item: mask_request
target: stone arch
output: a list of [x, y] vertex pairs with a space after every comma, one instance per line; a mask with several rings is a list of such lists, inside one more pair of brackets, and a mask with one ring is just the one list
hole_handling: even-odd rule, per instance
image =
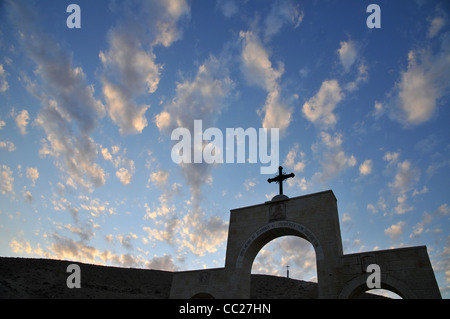
[[259, 252], [266, 244], [275, 239], [284, 236], [289, 236], [289, 235], [301, 237], [311, 243], [314, 248], [316, 256], [316, 260], [323, 260], [323, 251], [322, 246], [314, 233], [309, 230], [306, 226], [292, 221], [275, 221], [260, 227], [247, 239], [241, 248], [236, 263], [236, 269], [240, 269], [244, 271], [244, 273], [250, 273], [253, 262]]
[[[413, 291], [403, 282], [388, 274], [382, 273], [381, 276], [381, 289], [385, 289], [394, 292], [404, 299], [415, 299], [417, 298]], [[368, 274], [364, 274], [354, 278], [346, 283], [339, 295], [339, 299], [351, 299], [369, 290], [366, 282]]]

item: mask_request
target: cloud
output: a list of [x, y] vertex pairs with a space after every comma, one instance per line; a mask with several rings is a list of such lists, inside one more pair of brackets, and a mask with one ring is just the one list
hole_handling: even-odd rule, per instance
[[[303, 172], [303, 169], [304, 171], [306, 165], [304, 161], [305, 153], [299, 151], [299, 145], [296, 143], [289, 151], [283, 164], [285, 166], [292, 169], [297, 172]], [[298, 156], [301, 160], [300, 161], [296, 161], [296, 160]]]
[[100, 151], [104, 159], [111, 162], [117, 170], [115, 175], [124, 185], [128, 185], [130, 183], [135, 172], [135, 165], [134, 161], [126, 157], [126, 149], [122, 150], [122, 154], [118, 154], [120, 150], [120, 146], [112, 146], [112, 154], [110, 153], [108, 148], [100, 145]]
[[340, 43], [340, 47], [337, 51], [339, 58], [341, 64], [346, 72], [350, 72], [349, 71], [351, 67], [357, 59], [358, 55], [358, 51], [356, 43], [354, 41], [348, 40], [350, 41], [341, 41]]
[[116, 177], [120, 180], [122, 184], [127, 185], [131, 182], [132, 177], [132, 173], [127, 169], [123, 167], [122, 167], [117, 171], [116, 172]]
[[359, 167], [360, 176], [361, 175], [369, 175], [372, 171], [372, 161], [370, 160], [365, 160]]
[[434, 38], [439, 32], [446, 24], [447, 22], [444, 16], [437, 16], [432, 19], [428, 20], [430, 21], [430, 25], [428, 31], [427, 37], [430, 38]]
[[32, 185], [34, 188], [36, 180], [39, 178], [39, 173], [37, 168], [27, 167], [26, 172], [26, 177], [32, 181]]
[[14, 198], [14, 185], [13, 187], [14, 181], [14, 177], [12, 176], [12, 172], [10, 168], [6, 165], [2, 165], [0, 171], [0, 190], [3, 195], [6, 195], [11, 194]]
[[230, 18], [236, 14], [237, 14], [238, 10], [238, 6], [236, 4], [234, 0], [218, 0], [216, 5], [220, 10], [222, 13], [226, 18]]
[[442, 42], [439, 52], [433, 54], [429, 48], [411, 50], [408, 55], [408, 65], [406, 70], [400, 73], [400, 79], [396, 85], [395, 91], [396, 95], [392, 102], [390, 117], [396, 120], [407, 126], [414, 125], [418, 125], [429, 121], [436, 112], [440, 99], [450, 91], [450, 85], [448, 79], [448, 75], [450, 72], [450, 62], [448, 58], [450, 51], [450, 37], [448, 33]]
[[385, 228], [384, 233], [390, 237], [393, 241], [397, 240], [403, 233], [406, 224], [404, 221], [400, 221], [396, 224], [392, 225], [386, 229]]
[[[163, 110], [155, 118], [155, 122], [161, 132], [170, 134], [173, 129], [180, 127], [187, 128], [193, 135], [194, 120], [202, 120], [203, 128], [213, 127], [215, 122], [226, 105], [226, 100], [235, 85], [228, 75], [229, 72], [227, 67], [225, 58], [218, 58], [211, 55], [199, 67], [196, 75], [193, 80], [187, 80], [177, 84], [175, 97], [165, 105]], [[207, 182], [212, 179], [210, 173], [212, 165], [204, 163], [180, 163], [180, 167], [183, 175], [189, 186], [193, 199], [194, 205], [198, 205], [202, 194], [201, 187]], [[192, 142], [191, 147], [195, 147]]]
[[150, 176], [148, 181], [159, 187], [162, 187], [166, 185], [168, 181], [170, 174], [168, 171], [166, 171], [160, 170], [162, 171], [154, 172], [150, 175]]
[[16, 125], [18, 126], [22, 135], [28, 134], [27, 133], [26, 128], [29, 122], [29, 114], [27, 110], [22, 110], [15, 118]]
[[2, 63], [1, 65], [0, 63], [0, 93], [5, 92], [9, 89], [9, 85], [7, 81], [7, 77], [8, 73], [5, 70]]
[[170, 1], [131, 1], [123, 5], [124, 18], [118, 25], [110, 30], [108, 40], [109, 48], [106, 52], [101, 51], [99, 56], [103, 66], [102, 78], [103, 92], [106, 102], [108, 113], [113, 122], [118, 125], [121, 134], [136, 133], [141, 133], [148, 124], [145, 114], [150, 105], [136, 103], [136, 98], [147, 93], [154, 93], [157, 89], [161, 77], [162, 66], [155, 63], [156, 56], [153, 52], [153, 48], [158, 45], [169, 46], [181, 36], [181, 32], [177, 27], [178, 20], [189, 15], [189, 8], [185, 0], [172, 0]]
[[240, 35], [243, 47], [241, 55], [241, 70], [248, 84], [256, 86], [266, 90], [268, 93], [264, 107], [258, 111], [258, 115], [263, 115], [263, 128], [279, 128], [280, 132], [284, 132], [289, 125], [292, 119], [292, 110], [287, 103], [282, 100], [281, 88], [279, 84], [280, 79], [284, 71], [284, 67], [282, 63], [278, 63], [278, 68], [273, 67], [267, 51], [262, 45], [257, 35], [250, 31], [245, 32], [241, 30]]
[[408, 205], [407, 201], [408, 197], [407, 192], [413, 189], [414, 185], [418, 182], [420, 174], [420, 169], [413, 167], [410, 161], [406, 160], [397, 164], [397, 170], [393, 182], [389, 183], [389, 187], [392, 189], [393, 193], [396, 197], [397, 202], [397, 206], [395, 208], [395, 212], [398, 214], [403, 214], [414, 209], [413, 206]]
[[320, 132], [320, 141], [313, 144], [312, 147], [313, 154], [319, 159], [323, 171], [314, 173], [313, 179], [318, 180], [324, 183], [334, 178], [347, 167], [354, 167], [357, 163], [356, 159], [354, 155], [348, 156], [342, 148], [343, 139], [341, 133], [335, 133], [334, 136], [326, 132]]
[[414, 184], [415, 185], [419, 178], [420, 171], [416, 168], [414, 168], [409, 160], [406, 160], [397, 164], [397, 171], [393, 182], [388, 185], [402, 193], [406, 192], [412, 188]]
[[9, 141], [0, 141], [0, 148], [5, 148], [9, 151], [7, 152], [12, 152], [16, 150], [16, 148], [15, 144]]
[[444, 203], [431, 213], [425, 212], [423, 214], [422, 220], [415, 225], [411, 234], [410, 233], [410, 238], [413, 239], [419, 237], [425, 232], [429, 232], [430, 230], [425, 228], [431, 223], [431, 222], [437, 218], [450, 215], [450, 209], [447, 203]]
[[275, 240], [266, 245], [258, 254], [255, 259], [252, 266], [252, 273], [268, 274], [278, 276], [286, 276], [286, 266], [289, 265], [290, 278], [294, 278], [312, 281], [317, 281], [316, 259], [314, 248], [307, 240], [294, 236], [287, 236]]
[[304, 14], [302, 10], [300, 10], [298, 5], [295, 5], [293, 1], [273, 1], [272, 4], [271, 10], [264, 20], [264, 36], [267, 41], [279, 32], [285, 24], [289, 24], [295, 29], [300, 25], [304, 18]]
[[400, 153], [396, 152], [386, 152], [384, 156], [383, 157], [384, 160], [389, 162], [389, 164], [396, 163], [400, 155]]
[[313, 123], [325, 128], [332, 127], [337, 123], [337, 118], [333, 111], [334, 111], [338, 103], [342, 100], [344, 96], [341, 90], [341, 88], [337, 80], [325, 80], [322, 84], [318, 92], [303, 105], [303, 113], [307, 119]]
[[[95, 161], [97, 157], [97, 150], [93, 139], [89, 136], [104, 113], [104, 106], [100, 101], [94, 98], [94, 87], [86, 82], [86, 77], [81, 67], [74, 67], [72, 61], [72, 55], [64, 50], [61, 45], [52, 38], [40, 30], [40, 23], [37, 9], [30, 7], [28, 2], [18, 1], [10, 1], [7, 6], [10, 17], [20, 33], [20, 41], [28, 56], [37, 65], [34, 73], [42, 82], [34, 82], [25, 75], [22, 79], [31, 93], [41, 101], [42, 107], [35, 122], [44, 129], [47, 137], [43, 141], [40, 156], [52, 156], [57, 160], [56, 165], [78, 183], [87, 189], [92, 189], [92, 186], [98, 187], [104, 184], [104, 171]], [[24, 115], [18, 123], [25, 129]]]
[[155, 256], [150, 260], [146, 262], [145, 266], [149, 269], [160, 270], [172, 271], [176, 271], [180, 268], [174, 264], [173, 256], [165, 254], [162, 256]]
[[205, 253], [214, 253], [218, 251], [218, 246], [224, 243], [228, 234], [228, 222], [217, 216], [213, 216], [206, 218], [204, 213], [199, 211], [185, 215], [183, 219], [184, 226], [182, 229], [183, 233], [183, 237], [181, 248], [187, 247], [191, 252], [197, 256], [204, 256]]

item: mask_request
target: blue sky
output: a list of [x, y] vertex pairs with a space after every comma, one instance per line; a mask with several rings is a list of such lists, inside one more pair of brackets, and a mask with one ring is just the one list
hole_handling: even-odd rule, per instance
[[[450, 297], [449, 175], [450, 167], [449, 119], [450, 85], [450, 10], [447, 1], [249, 1], [228, 0], [206, 1], [1, 1], [0, 7], [0, 255], [53, 258], [118, 266], [174, 270], [223, 267], [230, 209], [269, 201], [279, 189], [266, 181], [271, 175], [260, 174], [261, 163], [175, 164], [171, 157], [171, 132], [178, 127], [192, 128], [195, 120], [202, 120], [203, 128], [279, 128], [279, 164], [297, 175], [284, 186], [285, 194], [291, 197], [332, 189], [337, 197], [344, 253], [426, 245], [443, 297]], [[289, 263], [291, 277], [316, 281], [314, 249], [307, 241], [293, 237], [283, 237], [268, 244], [255, 259], [252, 272], [283, 275]], [[68, 28], [66, 7], [73, 2], [81, 7], [81, 28]], [[381, 8], [381, 28], [368, 28], [366, 7], [373, 2]]]

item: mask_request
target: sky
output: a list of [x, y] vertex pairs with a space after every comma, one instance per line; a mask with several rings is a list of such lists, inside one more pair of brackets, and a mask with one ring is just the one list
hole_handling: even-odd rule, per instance
[[[293, 197], [332, 189], [337, 199], [344, 253], [426, 245], [443, 298], [450, 298], [450, 140], [450, 93], [450, 4], [446, 1], [364, 1], [224, 0], [210, 1], [162, 0], [156, 1], [73, 0], [5, 1], [0, 2], [0, 256], [64, 259], [104, 265], [177, 271], [224, 267], [230, 210], [271, 200], [278, 192], [278, 187], [266, 181], [277, 174], [261, 174], [261, 167], [267, 166], [259, 145], [258, 157], [252, 157], [248, 141], [244, 163], [226, 159], [226, 128], [262, 129], [280, 134], [272, 160], [297, 176], [285, 182], [284, 194]], [[252, 272], [285, 276], [287, 264], [292, 278], [317, 281], [314, 250], [308, 241], [295, 237], [283, 237], [266, 244], [254, 261]], [[222, 141], [215, 134], [215, 153], [223, 162], [177, 163], [171, 153], [180, 140], [171, 137], [176, 128], [185, 128], [193, 134], [194, 120], [201, 120], [203, 131], [213, 127], [224, 133]], [[367, 8], [371, 4], [379, 5], [379, 20], [374, 20]], [[79, 6], [78, 18], [67, 7], [73, 3]], [[195, 152], [195, 142], [182, 150]], [[371, 27], [371, 20], [380, 22], [379, 28]], [[266, 136], [258, 134], [260, 144]]]

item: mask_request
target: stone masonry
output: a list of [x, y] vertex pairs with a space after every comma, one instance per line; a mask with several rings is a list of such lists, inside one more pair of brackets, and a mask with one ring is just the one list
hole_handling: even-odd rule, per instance
[[323, 192], [290, 198], [284, 195], [277, 195], [270, 201], [257, 205], [231, 210], [226, 254], [225, 267], [221, 268], [176, 272], [173, 277], [170, 298], [250, 298], [250, 281], [252, 264], [259, 251], [269, 242], [281, 236], [294, 235], [305, 239], [311, 243], [315, 249], [319, 298], [352, 298], [367, 290], [366, 281], [369, 275], [366, 271], [368, 265], [375, 264], [379, 266], [381, 271], [381, 288], [393, 291], [404, 298], [441, 298], [439, 290], [425, 246], [384, 250], [343, 255], [343, 252], [336, 198], [331, 190]]

